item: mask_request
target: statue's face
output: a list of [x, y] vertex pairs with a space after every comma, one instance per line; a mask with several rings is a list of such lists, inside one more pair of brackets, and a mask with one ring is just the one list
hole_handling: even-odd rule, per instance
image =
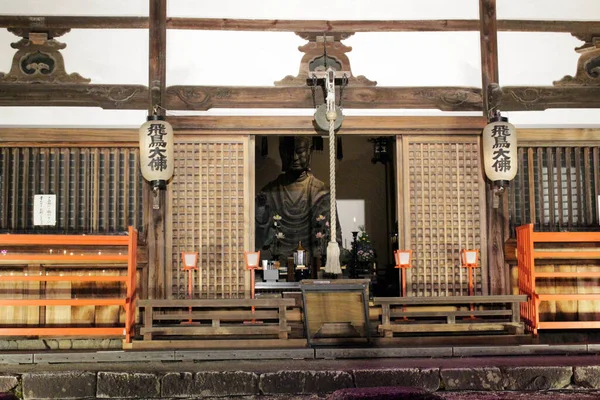
[[280, 146], [280, 153], [282, 161], [282, 167], [283, 171], [288, 171], [301, 172], [308, 169], [310, 162], [311, 155], [310, 140], [295, 138], [288, 138], [294, 140], [284, 140]]

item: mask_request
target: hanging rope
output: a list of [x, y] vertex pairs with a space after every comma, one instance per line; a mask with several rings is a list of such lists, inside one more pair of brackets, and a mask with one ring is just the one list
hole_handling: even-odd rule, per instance
[[340, 252], [339, 246], [337, 242], [337, 231], [336, 193], [335, 170], [335, 164], [336, 160], [335, 149], [336, 144], [335, 139], [335, 121], [337, 116], [337, 112], [335, 106], [335, 73], [330, 67], [327, 71], [327, 80], [326, 84], [327, 90], [327, 111], [326, 116], [329, 123], [329, 144], [330, 202], [330, 239], [327, 249], [327, 255], [325, 269], [325, 273], [338, 274], [342, 273], [339, 260]]

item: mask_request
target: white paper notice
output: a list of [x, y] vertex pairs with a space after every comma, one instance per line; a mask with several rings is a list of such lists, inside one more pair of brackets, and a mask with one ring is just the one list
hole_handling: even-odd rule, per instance
[[34, 226], [56, 226], [56, 194], [49, 194], [47, 195], [34, 195]]

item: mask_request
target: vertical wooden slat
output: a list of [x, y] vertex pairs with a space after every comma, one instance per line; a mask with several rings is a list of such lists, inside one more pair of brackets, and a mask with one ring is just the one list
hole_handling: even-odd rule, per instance
[[[32, 156], [32, 160], [33, 164], [32, 169], [32, 177], [33, 181], [31, 185], [33, 195], [40, 194], [40, 178], [41, 180], [40, 171], [40, 148], [33, 148], [31, 156]], [[32, 225], [33, 223], [33, 217], [32, 219]], [[28, 286], [32, 287], [31, 285]]]
[[547, 158], [546, 163], [548, 183], [548, 197], [549, 221], [549, 226], [551, 230], [555, 228], [555, 210], [554, 189], [555, 173], [554, 160], [553, 153], [551, 147], [546, 149]]
[[[444, 238], [444, 251], [447, 252], [449, 244], [448, 243], [448, 230], [451, 225], [449, 223], [449, 219], [451, 215], [451, 209], [449, 213], [448, 210], [449, 205], [447, 203], [448, 194], [446, 191], [446, 186], [449, 182], [449, 180], [443, 179], [442, 187], [443, 189], [443, 205], [444, 209], [443, 216]], [[444, 261], [445, 271], [445, 275], [444, 277], [448, 285], [452, 284], [452, 288], [451, 292], [446, 294], [454, 295], [456, 294], [455, 290], [456, 290], [454, 283], [450, 283], [448, 273], [449, 270], [452, 270], [452, 265], [448, 262], [448, 258], [446, 256]], [[443, 175], [445, 179], [445, 173], [449, 173], [449, 167], [446, 163], [445, 157], [448, 153], [446, 149], [447, 144], [442, 144], [442, 154], [441, 161], [444, 171]]]
[[104, 197], [104, 201], [102, 201], [102, 211], [101, 230], [104, 232], [108, 232], [110, 229], [110, 217], [109, 213], [110, 201], [110, 149], [104, 148], [102, 152], [104, 163], [103, 167], [101, 171], [102, 183], [102, 188]]
[[[567, 200], [566, 204], [567, 210], [567, 229], [572, 231], [573, 225], [573, 215], [572, 186], [571, 182], [572, 172], [572, 159], [571, 155], [572, 151], [571, 147], [567, 147], [563, 150], [565, 150], [566, 179], [566, 192]], [[577, 173], [577, 167], [576, 170]]]
[[562, 174], [562, 148], [556, 148], [555, 165], [555, 169], [556, 173], [555, 175], [556, 179], [557, 201], [556, 203], [558, 216], [558, 225], [559, 231], [565, 225], [564, 218], [563, 192], [563, 188], [562, 183], [563, 183]]
[[543, 230], [546, 224], [545, 215], [544, 195], [543, 184], [543, 149], [538, 147], [536, 150], [536, 158], [538, 167], [537, 174], [538, 198], [536, 203], [538, 204], [538, 212], [540, 223], [540, 231]]
[[[19, 174], [13, 171], [19, 171], [19, 166], [20, 150], [15, 148], [13, 152], [12, 175], [13, 176], [12, 183], [12, 188], [11, 186], [12, 193], [18, 193]], [[18, 201], [17, 198], [12, 198], [11, 205], [11, 220], [10, 225], [13, 230], [17, 228], [18, 215], [17, 214], [17, 205]]]
[[22, 195], [20, 207], [21, 214], [20, 217], [21, 222], [20, 227], [23, 228], [28, 228], [28, 218], [30, 210], [31, 204], [33, 204], [33, 199], [30, 198], [29, 192], [30, 154], [30, 148], [23, 148], [23, 159], [22, 168], [20, 171], [21, 175], [22, 189]]
[[[224, 194], [225, 204], [228, 210], [230, 210], [232, 202], [232, 181], [231, 177], [232, 173], [232, 164], [233, 166], [232, 158], [233, 144], [228, 142], [226, 156], [224, 157], [226, 169], [226, 173], [224, 176], [227, 188]], [[234, 229], [232, 214], [228, 213], [226, 214], [227, 221], [227, 227], [226, 225], [227, 234], [226, 238], [228, 245], [226, 261], [228, 265], [233, 265], [234, 258], [232, 253], [234, 248], [232, 241], [232, 229]], [[237, 282], [234, 280], [236, 275], [232, 267], [228, 271], [229, 287], [228, 294], [229, 298], [233, 298], [237, 297]]]
[[74, 164], [73, 165], [73, 195], [73, 229], [77, 231], [80, 227], [78, 222], [80, 206], [80, 198], [79, 194], [80, 180], [80, 148], [74, 148], [73, 151]]
[[41, 153], [43, 156], [43, 164], [40, 169], [43, 169], [44, 179], [41, 183], [41, 189], [43, 194], [50, 194], [50, 150], [47, 148], [42, 148]]
[[51, 169], [53, 170], [52, 191], [56, 195], [57, 199], [57, 223], [61, 222], [60, 221], [60, 217], [61, 211], [59, 204], [61, 204], [60, 179], [61, 170], [60, 165], [61, 165], [60, 160], [60, 156], [61, 150], [57, 148], [53, 148], [53, 156], [51, 164]]
[[[236, 220], [243, 224], [244, 220], [244, 212], [240, 209], [243, 204], [243, 200], [244, 170], [243, 163], [245, 155], [242, 149], [241, 160], [240, 157], [240, 147], [239, 143], [236, 143], [235, 148], [235, 185], [236, 189], [235, 196], [235, 203], [234, 207]], [[240, 233], [244, 226], [238, 223], [235, 230], [236, 236], [236, 263], [240, 288], [238, 290], [238, 294], [249, 287], [249, 274], [246, 272], [245, 267], [241, 261], [243, 258], [243, 253], [244, 237]], [[244, 277], [243, 282], [240, 276]]]
[[[535, 191], [534, 158], [534, 152], [533, 148], [528, 148], [527, 151], [528, 173], [528, 185], [530, 204], [530, 210], [529, 221], [520, 221], [522, 222], [536, 223], [536, 210]], [[517, 201], [513, 196], [512, 202], [513, 204]]]
[[[182, 250], [179, 245], [174, 243], [179, 243], [178, 238], [182, 227], [177, 225], [177, 229], [174, 229], [173, 217], [165, 219], [165, 228], [167, 232], [173, 232], [165, 237], [165, 244], [166, 248], [171, 250], [166, 252], [165, 273], [165, 298], [172, 298], [174, 294], [172, 286], [176, 285], [175, 295], [179, 295], [179, 281], [173, 281], [173, 268], [178, 272], [181, 268], [180, 262]], [[179, 173], [174, 176], [171, 183], [167, 186], [166, 193], [166, 206], [167, 208], [166, 215], [171, 217], [175, 213], [179, 214], [181, 207], [174, 192], [178, 187], [177, 183], [181, 180], [185, 185], [186, 179], [186, 171], [179, 170]], [[175, 143], [175, 154], [180, 154], [181, 144]], [[174, 159], [175, 165], [175, 170], [178, 170], [178, 163]], [[184, 152], [184, 160], [186, 156]], [[188, 298], [187, 296], [182, 298]]]
[[[219, 168], [220, 170], [220, 195], [217, 204], [220, 204], [221, 211], [219, 216], [220, 242], [220, 267], [221, 282], [220, 297], [227, 298], [225, 289], [226, 277], [226, 271], [224, 259], [225, 251], [224, 247], [225, 243], [224, 226], [224, 216], [225, 218], [224, 210], [225, 188], [224, 180], [225, 156], [227, 154], [226, 147], [230, 145], [229, 143], [221, 145], [221, 164]], [[247, 242], [245, 244], [245, 250], [254, 251], [254, 245]], [[246, 175], [246, 181], [249, 187], [250, 187], [251, 174]], [[253, 161], [251, 165], [256, 165]], [[249, 207], [245, 207], [249, 212]], [[248, 151], [244, 152], [248, 154]]]
[[140, 228], [138, 216], [142, 214], [140, 210], [142, 207], [143, 201], [141, 205], [138, 201], [140, 193], [141, 189], [140, 181], [139, 176], [140, 176], [139, 165], [139, 151], [137, 148], [133, 153], [133, 169], [132, 178], [133, 176], [132, 184], [134, 192], [132, 208], [134, 214], [131, 225], [139, 229]]
[[9, 159], [12, 149], [6, 148], [1, 148], [2, 154], [2, 219], [0, 222], [0, 228], [5, 229], [9, 226], [9, 205], [8, 201], [9, 197]]
[[121, 222], [122, 228], [127, 229], [129, 225], [130, 213], [130, 209], [129, 205], [130, 201], [130, 193], [131, 189], [130, 182], [130, 177], [131, 171], [130, 164], [132, 156], [130, 149], [125, 149], [123, 155], [124, 162], [123, 175], [123, 183], [122, 181], [123, 189], [123, 199], [121, 203], [123, 210], [123, 219]]
[[207, 282], [208, 292], [212, 298], [216, 298], [216, 285], [215, 266], [213, 261], [211, 258], [213, 251], [213, 238], [211, 234], [211, 229], [214, 223], [211, 217], [212, 194], [214, 187], [214, 177], [211, 173], [211, 167], [214, 162], [214, 143], [207, 143], [206, 150], [206, 173], [208, 178], [206, 183], [207, 191], [205, 200], [206, 210], [205, 240], [207, 244], [206, 251], [207, 249]]
[[599, 173], [600, 163], [600, 150], [598, 147], [594, 147], [593, 152], [593, 159], [592, 166], [594, 173], [594, 196], [593, 203], [596, 210], [594, 217], [595, 224], [600, 223], [600, 207], [598, 207], [598, 199], [600, 195], [600, 177]]
[[[189, 174], [187, 161], [189, 149], [194, 144], [187, 143], [183, 143], [183, 150], [184, 156], [182, 161], [183, 165], [182, 168], [184, 181], [179, 183], [183, 190], [183, 198], [180, 202], [180, 207], [179, 212], [183, 212], [183, 223], [185, 231], [191, 233], [186, 235], [186, 239], [178, 241], [185, 244], [187, 248], [193, 250], [195, 249], [193, 241], [194, 241], [194, 213], [188, 211], [188, 202], [195, 203], [193, 198], [188, 191], [188, 178]], [[189, 276], [184, 276], [183, 278], [187, 288]], [[178, 230], [181, 233], [181, 224]], [[179, 251], [187, 251], [180, 248]], [[181, 277], [178, 277], [178, 283]], [[181, 270], [178, 267], [177, 271]], [[194, 288], [193, 284], [192, 288]]]
[[198, 176], [199, 186], [199, 217], [200, 219], [198, 225], [199, 255], [200, 271], [201, 271], [199, 283], [200, 287], [206, 298], [210, 298], [208, 291], [208, 285], [205, 278], [208, 273], [207, 266], [205, 262], [205, 237], [204, 232], [206, 199], [205, 192], [207, 192], [207, 188], [203, 181], [208, 179], [207, 172], [204, 167], [205, 162], [204, 157], [206, 143], [200, 143], [199, 145], [198, 158], [199, 172]]
[[111, 231], [116, 232], [119, 230], [119, 210], [120, 198], [119, 194], [120, 184], [120, 149], [117, 148], [110, 151], [114, 154], [113, 169], [114, 169], [113, 184], [113, 196], [112, 200], [113, 214], [112, 222]]
[[[582, 226], [582, 219], [584, 218], [585, 212], [582, 199], [584, 198], [584, 193], [582, 185], [582, 179], [583, 174], [581, 170], [581, 164], [582, 166], [581, 157], [581, 150], [578, 146], [575, 150], [574, 159], [575, 157], [576, 187], [576, 192], [578, 195], [578, 200], [576, 204], [577, 208], [577, 223]], [[571, 187], [570, 181], [568, 186]], [[570, 196], [570, 201], [572, 199]], [[570, 174], [569, 177], [570, 180]]]
[[[457, 189], [462, 186], [461, 184], [459, 168], [460, 167], [459, 152], [457, 148], [454, 157], [454, 165], [456, 169], [455, 181], [456, 185], [456, 204], [458, 213], [456, 218], [458, 219], [453, 221], [456, 225], [458, 230], [457, 233], [457, 248], [458, 254], [464, 247], [462, 230], [463, 220], [461, 216], [461, 201], [462, 203], [461, 194], [461, 190]], [[463, 279], [462, 269], [459, 274], [461, 289], [463, 286], [462, 278]]]
[[[517, 154], [518, 170], [524, 170], [525, 161], [524, 156], [524, 151], [522, 148], [518, 148]], [[522, 178], [518, 180], [519, 186], [519, 190], [521, 198], [525, 198], [526, 186], [524, 177], [520, 177]], [[525, 202], [522, 202], [520, 209], [520, 212], [518, 217], [522, 224], [526, 221], [526, 217]]]
[[70, 153], [69, 149], [63, 149], [62, 152], [64, 156], [63, 161], [63, 190], [62, 194], [63, 200], [63, 205], [62, 212], [65, 230], [68, 231], [70, 230], [69, 217], [70, 204], [69, 199], [70, 175]]
[[590, 148], [585, 146], [584, 151], [584, 170], [585, 192], [584, 200], [583, 204], [582, 215], [584, 219], [584, 224], [587, 226], [593, 226], [593, 209], [594, 199], [592, 193], [592, 189], [593, 184], [592, 177], [592, 172], [590, 168]]
[[84, 172], [83, 175], [83, 183], [82, 181], [83, 188], [82, 205], [83, 217], [82, 228], [84, 232], [90, 232], [90, 222], [92, 218], [92, 215], [90, 211], [90, 182], [92, 170], [91, 168], [90, 149], [85, 148], [83, 151], [82, 167]]
[[92, 182], [93, 182], [91, 195], [92, 201], [92, 214], [91, 227], [94, 232], [99, 232], [100, 206], [101, 202], [100, 201], [100, 149], [94, 148], [92, 153], [94, 162], [92, 169], [93, 173]]
[[[421, 233], [421, 239], [424, 239], [424, 228], [426, 224], [424, 211], [426, 204], [424, 196], [424, 181], [425, 183], [424, 174], [424, 144], [419, 142], [419, 153], [420, 153], [418, 170], [421, 184], [418, 194], [419, 198], [418, 203], [420, 205], [418, 217], [419, 218], [418, 229]], [[423, 281], [423, 291], [427, 292], [428, 277], [427, 270], [427, 255], [424, 247], [421, 243], [421, 257], [420, 274]]]

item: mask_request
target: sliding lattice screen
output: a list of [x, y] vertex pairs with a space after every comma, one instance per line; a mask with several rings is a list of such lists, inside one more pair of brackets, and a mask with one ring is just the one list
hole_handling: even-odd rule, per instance
[[405, 248], [413, 249], [412, 266], [407, 273], [407, 294], [413, 296], [439, 296], [468, 295], [468, 277], [466, 268], [460, 266], [460, 249], [481, 249], [480, 268], [475, 269], [475, 294], [487, 293], [486, 245], [484, 224], [485, 194], [481, 166], [479, 137], [454, 138], [436, 137], [403, 137], [401, 145], [399, 172], [402, 178], [400, 189], [403, 204]]
[[[0, 218], [0, 230], [13, 232], [54, 231], [64, 233], [101, 233], [126, 232], [129, 225], [142, 228], [142, 180], [139, 167], [139, 151], [135, 148], [68, 148], [51, 147], [13, 148], [5, 147], [0, 150], [0, 191], [1, 195]], [[57, 225], [53, 227], [33, 227], [33, 200], [35, 194], [57, 194]]]
[[170, 296], [174, 298], [186, 298], [188, 285], [187, 273], [182, 270], [181, 252], [199, 252], [198, 271], [193, 274], [193, 298], [243, 298], [246, 286], [246, 274], [244, 260], [245, 243], [249, 245], [253, 224], [250, 224], [251, 209], [250, 204], [250, 184], [249, 139], [245, 137], [233, 138], [229, 137], [221, 139], [182, 140], [178, 139], [175, 147], [176, 161], [174, 177], [170, 189], [171, 218], [169, 222], [172, 230], [172, 238], [170, 260], [166, 263], [171, 267], [167, 281], [172, 282]]
[[515, 237], [515, 227], [527, 223], [534, 223], [534, 231], [582, 231], [598, 229], [598, 204], [600, 193], [600, 148], [596, 146], [592, 147], [550, 147], [520, 146], [518, 152], [518, 173], [513, 183], [509, 198], [510, 218], [512, 236]]

